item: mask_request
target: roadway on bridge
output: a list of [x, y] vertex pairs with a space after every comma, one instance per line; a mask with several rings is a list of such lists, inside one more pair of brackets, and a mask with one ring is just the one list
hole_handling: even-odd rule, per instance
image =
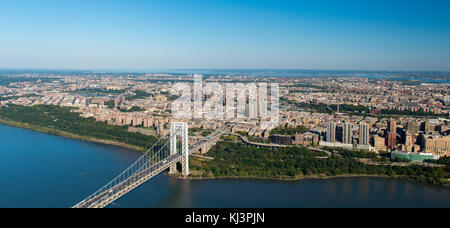
[[[102, 208], [107, 206], [116, 200], [139, 186], [159, 174], [180, 162], [184, 161], [183, 154], [175, 153], [177, 154], [168, 153], [169, 146], [169, 142], [167, 142], [162, 146], [158, 146], [160, 141], [166, 137], [163, 137], [154, 145], [140, 158], [131, 166], [121, 174], [115, 178], [109, 183], [99, 190], [75, 206], [73, 208]], [[227, 131], [233, 126], [231, 125], [226, 125], [219, 128], [213, 133], [207, 137], [193, 145], [187, 152], [190, 156], [196, 151], [202, 148], [204, 144], [217, 140]], [[184, 124], [185, 132], [187, 132], [187, 124]], [[152, 150], [154, 150], [155, 154], [152, 154]], [[155, 161], [151, 158], [157, 158]]]

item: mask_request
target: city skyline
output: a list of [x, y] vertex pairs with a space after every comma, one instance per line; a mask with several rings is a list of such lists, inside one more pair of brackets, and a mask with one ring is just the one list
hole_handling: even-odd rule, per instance
[[176, 1], [165, 2], [155, 1], [100, 1], [56, 1], [48, 0], [38, 2], [22, 0], [0, 3], [0, 24], [5, 35], [0, 38], [0, 69], [82, 69], [105, 70], [198, 69], [314, 69], [323, 70], [450, 71], [450, 16], [446, 13], [450, 7], [448, 1], [374, 1], [260, 1], [256, 4], [250, 1], [196, 1], [192, 2]]

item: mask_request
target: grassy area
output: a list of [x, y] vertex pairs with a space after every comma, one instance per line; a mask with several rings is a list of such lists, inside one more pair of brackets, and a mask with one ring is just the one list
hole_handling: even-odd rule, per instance
[[247, 137], [249, 141], [253, 142], [262, 143], [268, 144], [273, 143], [268, 139], [260, 137], [249, 136]]
[[325, 147], [322, 149], [332, 152], [336, 152], [344, 157], [352, 158], [376, 158], [378, 155], [375, 153], [367, 151], [359, 150], [360, 151], [349, 150], [341, 148], [337, 148]]
[[136, 90], [135, 92], [134, 90], [135, 95], [126, 97], [126, 100], [130, 100], [143, 99], [151, 97], [152, 95], [144, 91], [140, 90]]
[[204, 137], [205, 137], [211, 134], [212, 132], [213, 134], [213, 130], [208, 129], [196, 128], [190, 128], [189, 131], [189, 135], [192, 136], [193, 136], [198, 134]]
[[270, 135], [294, 135], [297, 133], [301, 134], [305, 133], [309, 131], [309, 129], [303, 126], [298, 126], [294, 128], [284, 127], [280, 127], [273, 129], [270, 133]]
[[143, 109], [137, 106], [134, 106], [129, 109], [120, 109], [121, 112], [141, 112], [146, 110], [144, 109]]
[[94, 88], [92, 89], [81, 89], [74, 91], [70, 92], [73, 93], [85, 93], [89, 94], [106, 95], [119, 95], [124, 93], [128, 90], [125, 89], [121, 90], [111, 90], [98, 88]]

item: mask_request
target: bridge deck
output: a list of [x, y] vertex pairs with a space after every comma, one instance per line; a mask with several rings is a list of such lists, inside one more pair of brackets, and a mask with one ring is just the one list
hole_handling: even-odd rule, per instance
[[[75, 208], [104, 208], [113, 202], [142, 184], [166, 170], [179, 162], [183, 162], [183, 154], [176, 154], [174, 155], [170, 155], [157, 163], [153, 164], [149, 162], [149, 166], [146, 165], [142, 166], [138, 166], [137, 171], [130, 176], [119, 183], [114, 185], [108, 186], [109, 184], [99, 192], [95, 193], [74, 207]], [[201, 141], [193, 145], [192, 146], [187, 153], [190, 155], [201, 148], [203, 144], [219, 139], [223, 134], [225, 132], [229, 130], [231, 126], [225, 126], [218, 129], [212, 134]], [[141, 157], [138, 161], [142, 162], [142, 161], [146, 162], [148, 160]], [[163, 146], [167, 147], [167, 143]], [[134, 166], [133, 164], [129, 169]], [[162, 152], [162, 149], [158, 150]]]
[[167, 157], [167, 158], [132, 176], [128, 179], [121, 183], [116, 185], [107, 191], [102, 193], [95, 197], [81, 204], [76, 206], [76, 208], [101, 208], [105, 207], [116, 200], [147, 181], [170, 167], [177, 163], [181, 161], [183, 155], [178, 154]]

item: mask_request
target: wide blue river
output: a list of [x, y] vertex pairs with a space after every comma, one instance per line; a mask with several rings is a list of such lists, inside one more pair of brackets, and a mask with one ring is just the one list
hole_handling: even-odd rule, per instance
[[[164, 175], [160, 175], [114, 203], [112, 207], [240, 207], [450, 207], [450, 188], [394, 179], [374, 178], [345, 178], [325, 180], [306, 180], [294, 182], [263, 181], [255, 180], [201, 180], [191, 181], [175, 180]], [[0, 125], [0, 207], [70, 207], [96, 190], [130, 165], [140, 154], [134, 151], [117, 147], [82, 141]]]

